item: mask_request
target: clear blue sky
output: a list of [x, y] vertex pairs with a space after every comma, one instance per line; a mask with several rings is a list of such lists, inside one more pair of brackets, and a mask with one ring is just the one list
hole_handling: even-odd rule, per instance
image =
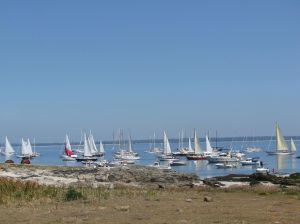
[[70, 133], [73, 139], [79, 139], [81, 129], [92, 130], [96, 139], [111, 139], [113, 130], [120, 128], [129, 129], [135, 139], [147, 138], [155, 131], [159, 134], [163, 129], [167, 130], [170, 137], [176, 137], [179, 130], [184, 128], [190, 131], [195, 127], [201, 136], [208, 130], [214, 132], [217, 128], [221, 136], [266, 135], [273, 134], [275, 121], [279, 122], [285, 135], [300, 135], [299, 111], [300, 107], [300, 1], [159, 1], [72, 1], [29, 1], [2, 0], [0, 4], [0, 100], [1, 104], [0, 121], [0, 139], [7, 135], [16, 143], [23, 136], [36, 137], [37, 141], [51, 142], [62, 141], [66, 132]]

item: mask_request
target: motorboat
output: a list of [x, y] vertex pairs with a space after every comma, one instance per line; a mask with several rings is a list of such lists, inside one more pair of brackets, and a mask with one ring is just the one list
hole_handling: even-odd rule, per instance
[[218, 168], [224, 168], [222, 169], [231, 168], [236, 168], [237, 167], [236, 164], [232, 163], [217, 163], [214, 165]]
[[162, 170], [171, 170], [171, 167], [169, 162], [167, 165], [161, 165], [159, 161], [155, 161], [157, 162], [154, 162], [154, 164], [149, 166], [150, 167], [156, 168]]
[[247, 159], [240, 161], [241, 165], [245, 166], [249, 165], [253, 166], [254, 165], [260, 165], [260, 163], [259, 158], [247, 158]]

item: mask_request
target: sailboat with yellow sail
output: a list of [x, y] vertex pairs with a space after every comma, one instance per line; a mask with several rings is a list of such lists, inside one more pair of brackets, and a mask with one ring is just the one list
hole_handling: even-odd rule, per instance
[[268, 151], [266, 152], [270, 155], [288, 155], [295, 154], [296, 150], [296, 146], [292, 138], [291, 141], [291, 149], [289, 150], [288, 146], [284, 138], [280, 128], [277, 122], [276, 125], [276, 133], [275, 131], [276, 139], [276, 147], [275, 151]]

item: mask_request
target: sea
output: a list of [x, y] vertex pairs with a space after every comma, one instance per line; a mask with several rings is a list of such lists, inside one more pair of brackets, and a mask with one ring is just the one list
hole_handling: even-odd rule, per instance
[[[258, 139], [260, 140], [246, 141], [236, 140], [211, 142], [212, 146], [216, 146], [226, 148], [231, 148], [234, 150], [243, 152], [246, 154], [245, 158], [252, 157], [259, 157], [263, 163], [265, 168], [269, 168], [271, 173], [287, 174], [289, 173], [300, 172], [300, 159], [296, 158], [300, 153], [298, 152], [294, 155], [268, 155], [265, 151], [270, 151], [275, 149], [276, 143], [274, 140]], [[245, 166], [239, 165], [235, 168], [230, 168], [224, 169], [216, 168], [215, 164], [210, 164], [207, 160], [195, 161], [189, 161], [184, 157], [180, 157], [181, 160], [186, 161], [186, 165], [182, 166], [172, 167], [173, 170], [179, 173], [192, 173], [196, 174], [201, 178], [206, 178], [231, 174], [250, 174], [255, 172], [256, 168], [255, 166]], [[64, 161], [59, 157], [62, 155], [64, 148], [64, 144], [38, 144], [33, 147], [36, 152], [40, 153], [40, 156], [32, 159], [30, 164], [45, 165], [68, 166], [83, 166], [82, 163], [75, 161]], [[157, 155], [146, 152], [149, 148], [150, 144], [146, 142], [134, 142], [133, 146], [134, 150], [140, 155], [141, 159], [136, 161], [136, 164], [148, 166], [153, 164], [157, 159]], [[113, 161], [113, 153], [118, 150], [118, 146], [111, 143], [104, 144], [105, 152], [104, 160]], [[0, 162], [3, 162], [9, 158], [19, 165], [21, 159], [16, 156], [20, 154], [20, 146], [16, 145], [14, 147], [16, 154], [8, 158], [4, 156], [0, 156]], [[263, 149], [259, 152], [246, 153], [246, 147], [258, 147]], [[171, 144], [172, 152], [177, 151], [178, 143], [175, 139]], [[205, 149], [205, 141], [200, 142], [202, 149]], [[300, 141], [299, 139], [294, 142], [300, 146]], [[73, 150], [80, 146], [73, 145]], [[157, 147], [161, 146], [161, 143], [156, 143]], [[188, 146], [188, 143], [184, 141], [184, 145]]]

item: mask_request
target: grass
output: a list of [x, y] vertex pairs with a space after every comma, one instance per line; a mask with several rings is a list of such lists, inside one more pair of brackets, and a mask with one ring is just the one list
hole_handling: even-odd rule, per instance
[[0, 204], [5, 204], [25, 201], [25, 202], [43, 199], [48, 199], [59, 202], [79, 200], [87, 200], [91, 202], [97, 202], [114, 198], [126, 198], [130, 199], [135, 198], [143, 198], [146, 200], [155, 201], [163, 194], [167, 194], [171, 197], [179, 193], [190, 192], [191, 190], [200, 193], [206, 192], [209, 193], [222, 192], [226, 193], [245, 192], [250, 192], [259, 195], [270, 195], [277, 194], [297, 197], [300, 201], [300, 193], [299, 188], [281, 188], [257, 185], [245, 187], [232, 187], [224, 189], [206, 188], [197, 188], [193, 189], [187, 188], [152, 189], [145, 189], [139, 188], [118, 186], [113, 189], [109, 189], [104, 187], [92, 188], [92, 187], [62, 188], [40, 185], [35, 182], [26, 182], [4, 178], [0, 178]]

